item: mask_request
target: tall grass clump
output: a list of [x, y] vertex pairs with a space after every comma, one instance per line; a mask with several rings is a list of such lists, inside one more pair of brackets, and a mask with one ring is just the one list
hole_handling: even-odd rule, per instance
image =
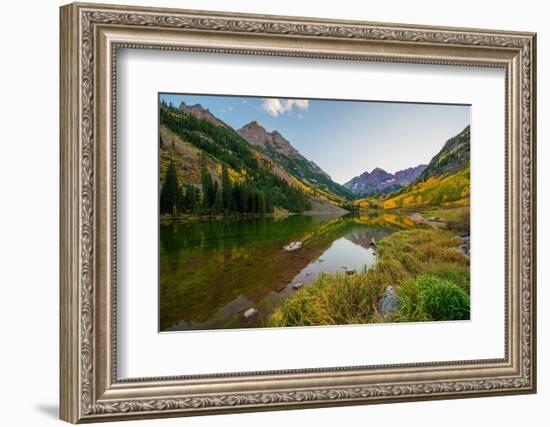
[[364, 323], [369, 322], [372, 316], [373, 309], [368, 303], [373, 300], [372, 289], [363, 285], [360, 275], [348, 276], [341, 274], [325, 274], [320, 276], [315, 285], [304, 288], [285, 300], [274, 312], [269, 319], [269, 326], [314, 326]]
[[449, 281], [430, 275], [425, 274], [420, 276], [413, 281], [409, 281], [400, 286], [398, 293], [400, 297], [400, 309], [397, 320], [402, 319], [409, 321], [432, 321], [455, 320], [468, 320], [470, 317], [470, 300], [469, 296], [464, 289]]
[[439, 278], [448, 281], [457, 285], [463, 289], [468, 295], [470, 292], [470, 270], [468, 266], [459, 266], [451, 264], [436, 264], [424, 270], [425, 273]]
[[[313, 283], [301, 289], [286, 299], [273, 312], [267, 320], [267, 326], [275, 327], [349, 324], [383, 322], [390, 320], [405, 321], [437, 320], [441, 317], [464, 316], [464, 301], [468, 301], [469, 309], [469, 259], [457, 250], [459, 242], [449, 231], [434, 229], [416, 229], [397, 232], [378, 242], [378, 261], [372, 268], [356, 275], [334, 274], [323, 274]], [[389, 318], [378, 313], [378, 304], [386, 288], [391, 285], [395, 287], [402, 302], [399, 312]], [[453, 305], [447, 313], [440, 305], [459, 300], [459, 310]], [[439, 292], [448, 299], [439, 301], [433, 292]], [[425, 280], [418, 277], [430, 277], [431, 283]]]

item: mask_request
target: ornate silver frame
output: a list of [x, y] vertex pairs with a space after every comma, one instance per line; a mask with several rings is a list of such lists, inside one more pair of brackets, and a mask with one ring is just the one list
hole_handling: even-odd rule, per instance
[[[535, 393], [536, 387], [535, 293], [536, 289], [535, 80], [536, 34], [527, 33], [298, 18], [90, 4], [73, 4], [61, 7], [61, 28], [60, 133], [61, 137], [60, 348], [61, 418], [71, 423], [266, 410], [482, 396], [500, 394]], [[118, 380], [116, 373], [116, 225], [115, 150], [116, 55], [118, 47], [161, 49], [339, 59], [499, 67], [506, 69], [506, 183], [506, 337], [504, 359], [245, 373], [185, 377]]]

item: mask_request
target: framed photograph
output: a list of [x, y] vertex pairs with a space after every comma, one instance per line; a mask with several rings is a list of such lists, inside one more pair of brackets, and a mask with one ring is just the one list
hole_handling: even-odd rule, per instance
[[73, 3], [61, 8], [61, 314], [61, 418], [72, 423], [221, 413], [529, 393], [536, 392], [536, 330], [535, 33], [452, 28]]

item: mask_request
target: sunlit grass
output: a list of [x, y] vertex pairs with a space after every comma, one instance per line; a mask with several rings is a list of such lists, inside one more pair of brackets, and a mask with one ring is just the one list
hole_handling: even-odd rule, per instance
[[459, 219], [469, 212], [469, 206], [468, 205], [467, 207], [445, 208], [439, 208], [426, 210], [421, 212], [422, 215], [427, 218], [440, 218], [440, 219], [453, 221]]

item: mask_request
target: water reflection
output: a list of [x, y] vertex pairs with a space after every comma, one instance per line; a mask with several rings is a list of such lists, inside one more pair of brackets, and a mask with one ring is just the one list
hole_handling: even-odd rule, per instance
[[[398, 229], [410, 227], [407, 220], [396, 215], [330, 217], [294, 215], [283, 219], [261, 218], [182, 222], [160, 225], [160, 308], [161, 330], [178, 330], [259, 327], [272, 309], [285, 297], [296, 291], [295, 287], [306, 286], [312, 282], [323, 272], [360, 271], [373, 265], [376, 261], [376, 255], [371, 243]], [[289, 253], [281, 248], [292, 241], [301, 241], [303, 248]], [[244, 319], [243, 312], [250, 308], [256, 309], [258, 314], [249, 319]]]

